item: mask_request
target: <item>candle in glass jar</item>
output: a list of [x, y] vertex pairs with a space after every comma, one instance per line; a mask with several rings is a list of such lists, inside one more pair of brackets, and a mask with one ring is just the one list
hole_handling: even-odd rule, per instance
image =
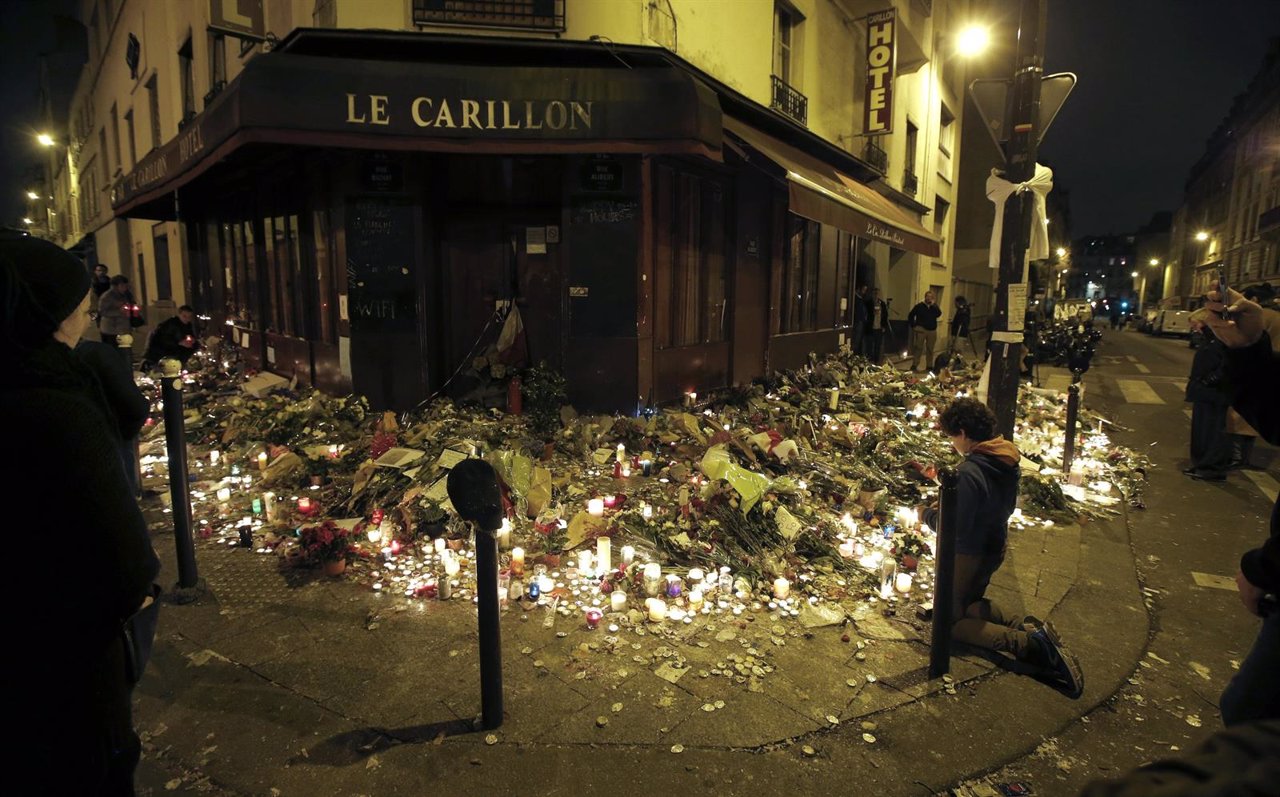
[[629, 566], [634, 561], [635, 551], [634, 547], [630, 545], [625, 545], [621, 548], [622, 566]]
[[376, 525], [370, 524], [367, 529], [367, 537], [370, 542], [376, 544], [382, 540], [383, 534], [380, 525]]
[[525, 567], [525, 550], [519, 546], [512, 549], [511, 569], [514, 575], [523, 575]]
[[833, 411], [838, 409], [839, 399], [839, 387], [832, 387], [828, 393], [827, 408]]
[[299, 497], [297, 501], [297, 507], [299, 512], [305, 515], [310, 515], [315, 509], [315, 503], [310, 497]]
[[616, 448], [616, 457], [618, 462], [624, 462], [626, 458], [626, 449], [624, 443], [619, 443]]
[[704, 601], [703, 593], [699, 588], [694, 588], [690, 590], [688, 597], [690, 609], [692, 611], [698, 611], [702, 608]]
[[509, 519], [504, 517], [501, 526], [495, 535], [499, 550], [507, 550], [511, 548], [511, 524]]
[[587, 510], [590, 515], [598, 517], [604, 515], [604, 499], [599, 497], [589, 499], [587, 505]]
[[773, 583], [773, 591], [775, 598], [781, 599], [785, 599], [789, 596], [790, 590], [790, 583], [785, 577], [778, 577]]
[[907, 572], [899, 572], [896, 577], [895, 586], [897, 592], [905, 594], [910, 592], [912, 587], [913, 579], [912, 575]]
[[587, 628], [593, 630], [598, 627], [602, 614], [601, 610], [595, 607], [590, 607], [585, 610], [585, 617]]
[[854, 554], [854, 543], [850, 540], [846, 540], [838, 546], [839, 553], [842, 558], [853, 558]]
[[644, 588], [647, 595], [652, 596], [656, 596], [661, 586], [661, 568], [659, 564], [651, 562], [645, 565], [643, 573], [644, 583]]
[[665, 592], [667, 596], [672, 598], [679, 597], [682, 593], [682, 586], [680, 577], [674, 574], [671, 574], [666, 577], [666, 583]]
[[652, 505], [647, 503], [643, 504], [641, 509], [642, 517], [646, 520], [652, 519], [653, 515], [653, 509]]
[[265, 470], [267, 466], [268, 462], [268, 456], [266, 452], [261, 452], [257, 455], [257, 459], [258, 465], [260, 470]]
[[693, 568], [689, 571], [687, 579], [690, 589], [700, 589], [705, 578], [705, 574], [703, 570], [699, 568]]
[[337, 458], [340, 450], [338, 444], [331, 444], [328, 449], [328, 453], [331, 458]]
[[652, 475], [652, 460], [647, 458], [640, 460], [641, 474], [646, 477]]
[[441, 600], [447, 600], [451, 598], [452, 592], [452, 585], [447, 575], [437, 578], [437, 597]]
[[543, 594], [552, 592], [555, 588], [555, 581], [548, 575], [544, 574], [538, 577], [539, 586]]
[[592, 572], [592, 553], [588, 550], [583, 550], [578, 552], [577, 556], [578, 560], [578, 569], [584, 574], [588, 574]]
[[231, 492], [230, 488], [224, 487], [217, 490], [216, 495], [217, 499], [220, 503], [225, 504], [229, 502], [231, 497]]
[[599, 537], [597, 540], [596, 563], [596, 575], [601, 576], [605, 575], [612, 569], [611, 542], [611, 538], [607, 537]]
[[277, 498], [274, 492], [268, 491], [263, 494], [263, 502], [267, 521], [272, 522], [278, 520], [278, 511]]
[[649, 619], [654, 622], [661, 622], [667, 617], [668, 609], [666, 602], [658, 598], [651, 598], [646, 601]]
[[217, 465], [219, 461], [221, 456], [221, 452], [215, 449], [210, 451], [209, 456], [211, 465]]
[[614, 590], [610, 596], [610, 606], [612, 611], [619, 612], [625, 608], [627, 600], [627, 593], [622, 590]]

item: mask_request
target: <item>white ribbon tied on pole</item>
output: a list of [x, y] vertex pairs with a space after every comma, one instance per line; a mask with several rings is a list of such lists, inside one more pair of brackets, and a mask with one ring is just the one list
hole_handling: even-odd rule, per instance
[[1015, 194], [1029, 191], [1033, 193], [1032, 218], [1027, 261], [1048, 259], [1050, 250], [1047, 226], [1046, 198], [1053, 186], [1053, 173], [1050, 168], [1037, 164], [1032, 178], [1026, 182], [1015, 184], [1003, 179], [994, 168], [986, 183], [986, 195], [995, 205], [995, 216], [989, 252], [989, 266], [994, 269], [999, 267], [1004, 211], [1007, 200]]

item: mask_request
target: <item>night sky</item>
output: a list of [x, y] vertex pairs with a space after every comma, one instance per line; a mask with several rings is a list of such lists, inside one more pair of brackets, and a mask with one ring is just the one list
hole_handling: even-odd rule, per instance
[[[1205, 142], [1260, 64], [1270, 38], [1280, 34], [1280, 0], [1050, 0], [1046, 71], [1074, 71], [1081, 79], [1042, 146], [1042, 157], [1055, 167], [1060, 183], [1072, 191], [1073, 236], [1134, 230], [1157, 211], [1177, 208], [1188, 169], [1202, 153]], [[0, 143], [0, 223], [10, 223], [23, 213], [22, 174], [40, 156], [33, 139], [37, 92], [37, 54], [53, 46], [52, 12], [72, 10], [75, 0], [0, 0], [0, 59], [6, 78], [0, 92], [6, 113]]]

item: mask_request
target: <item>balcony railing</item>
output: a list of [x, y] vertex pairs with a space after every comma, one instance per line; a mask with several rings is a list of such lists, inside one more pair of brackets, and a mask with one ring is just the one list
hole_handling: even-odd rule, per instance
[[413, 20], [415, 25], [446, 25], [552, 31], [562, 31], [566, 30], [565, 17], [565, 0], [413, 0]]
[[879, 146], [876, 138], [869, 138], [866, 143], [863, 155], [863, 159], [876, 170], [882, 174], [886, 174], [888, 169], [888, 156], [886, 151]]
[[790, 117], [802, 125], [807, 125], [807, 98], [801, 93], [774, 74], [772, 80], [772, 108]]
[[916, 195], [919, 187], [918, 182], [918, 177], [913, 171], [905, 171], [903, 177], [903, 192], [912, 196]]

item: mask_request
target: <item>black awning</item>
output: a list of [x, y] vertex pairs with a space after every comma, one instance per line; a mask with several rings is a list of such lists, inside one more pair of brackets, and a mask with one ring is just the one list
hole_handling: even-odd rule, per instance
[[[117, 216], [127, 216], [185, 184], [244, 144], [258, 142], [367, 149], [517, 154], [635, 152], [701, 155], [719, 159], [722, 133], [721, 114], [715, 94], [695, 77], [673, 66], [516, 66], [350, 59], [277, 52], [252, 58], [241, 74], [170, 142], [146, 157], [114, 186], [111, 203]], [[147, 207], [147, 213], [170, 214]]]

